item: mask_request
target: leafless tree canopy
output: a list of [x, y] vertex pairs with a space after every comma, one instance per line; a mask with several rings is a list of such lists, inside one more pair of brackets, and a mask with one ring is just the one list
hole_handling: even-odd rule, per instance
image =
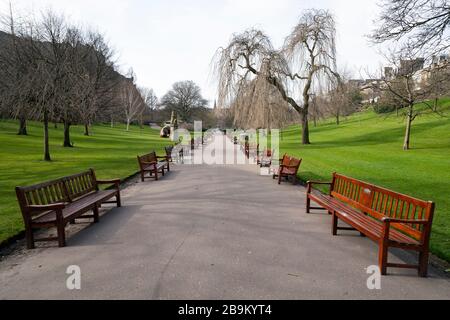
[[36, 17], [22, 17], [14, 15], [11, 9], [10, 14], [0, 18], [0, 109], [2, 117], [16, 117], [20, 119], [20, 127], [19, 134], [26, 134], [26, 120], [41, 120], [44, 125], [44, 160], [50, 160], [48, 129], [49, 122], [62, 122], [64, 126], [64, 146], [71, 147], [70, 126], [74, 124], [85, 124], [85, 134], [89, 136], [89, 125], [94, 121], [107, 119], [118, 113], [118, 108], [121, 104], [119, 84], [127, 80], [116, 71], [113, 52], [100, 33], [71, 24], [65, 17], [49, 10]]
[[434, 53], [450, 48], [450, 36], [449, 32], [450, 20], [450, 4], [448, 0], [384, 0], [380, 2], [382, 12], [378, 20], [378, 27], [373, 32], [371, 37], [375, 43], [380, 43], [392, 40], [396, 41], [404, 39], [410, 43], [410, 47], [418, 51]]
[[331, 80], [336, 79], [335, 24], [333, 17], [327, 10], [308, 10], [300, 18], [298, 23], [287, 38], [282, 48], [275, 49], [267, 35], [260, 30], [250, 29], [239, 34], [234, 34], [227, 47], [219, 49], [215, 58], [214, 71], [218, 81], [219, 107], [233, 107], [235, 123], [245, 127], [277, 126], [285, 122], [290, 109], [297, 111], [302, 117], [303, 133], [303, 143], [309, 143], [308, 120], [308, 108], [311, 93], [321, 87], [328, 86]]
[[197, 109], [206, 107], [208, 103], [202, 96], [200, 87], [192, 81], [181, 81], [174, 84], [171, 90], [164, 95], [161, 100], [161, 105], [170, 112], [175, 111], [182, 120], [186, 122], [191, 122], [193, 113]]

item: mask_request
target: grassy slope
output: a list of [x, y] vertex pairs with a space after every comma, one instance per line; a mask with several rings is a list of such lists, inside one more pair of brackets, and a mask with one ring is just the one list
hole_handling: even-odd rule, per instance
[[15, 185], [28, 185], [82, 171], [92, 167], [96, 170], [98, 178], [125, 178], [138, 170], [136, 155], [156, 149], [157, 152], [162, 153], [164, 146], [170, 144], [168, 140], [159, 138], [159, 131], [146, 128], [141, 130], [137, 127], [132, 127], [130, 132], [126, 132], [123, 126], [114, 128], [98, 125], [93, 127], [93, 136], [84, 137], [82, 127], [73, 127], [71, 133], [75, 148], [62, 148], [62, 126], [58, 129], [50, 129], [51, 154], [53, 161], [49, 163], [42, 161], [42, 125], [38, 123], [32, 123], [28, 125], [29, 136], [17, 136], [18, 123], [14, 121], [0, 121], [0, 242], [24, 229], [14, 190]]
[[[433, 252], [439, 256], [450, 261], [450, 119], [437, 116], [436, 114], [427, 114], [419, 117], [413, 122], [411, 141], [412, 150], [402, 151], [404, 128], [403, 118], [395, 115], [383, 116], [377, 115], [372, 112], [364, 112], [349, 117], [339, 126], [332, 123], [326, 123], [311, 129], [311, 139], [313, 144], [308, 146], [300, 145], [300, 130], [297, 126], [289, 128], [282, 133], [281, 151], [304, 158], [299, 174], [302, 180], [330, 180], [331, 174], [335, 171], [426, 200], [436, 201], [436, 212], [433, 228], [431, 246]], [[442, 106], [448, 116], [450, 100], [441, 100]]]

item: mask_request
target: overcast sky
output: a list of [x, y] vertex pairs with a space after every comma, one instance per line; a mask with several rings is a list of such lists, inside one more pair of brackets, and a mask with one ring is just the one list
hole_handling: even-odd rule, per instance
[[[153, 88], [160, 98], [168, 90], [174, 82], [182, 80], [194, 80], [202, 89], [203, 95], [213, 103], [216, 96], [215, 84], [210, 75], [210, 62], [219, 46], [226, 46], [232, 34], [253, 27], [261, 28], [270, 36], [275, 46], [280, 46], [295, 25], [302, 11], [309, 8], [325, 8], [334, 13], [337, 22], [338, 40], [338, 63], [352, 71], [354, 76], [359, 78], [360, 70], [368, 67], [373, 70], [379, 66], [381, 59], [374, 48], [370, 47], [365, 37], [372, 29], [378, 11], [377, 0], [184, 0], [42, 0], [12, 0], [14, 10], [19, 13], [32, 11], [37, 14], [44, 9], [50, 8], [69, 17], [73, 22], [93, 27], [104, 33], [116, 52], [121, 71], [126, 72], [131, 66], [137, 75], [138, 85]], [[0, 0], [0, 12], [7, 13], [10, 0]]]

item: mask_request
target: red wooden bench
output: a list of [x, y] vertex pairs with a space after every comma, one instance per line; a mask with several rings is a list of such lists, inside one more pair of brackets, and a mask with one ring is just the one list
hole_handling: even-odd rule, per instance
[[293, 180], [293, 184], [297, 184], [297, 174], [302, 161], [302, 159], [298, 159], [289, 155], [285, 154], [281, 160], [280, 158], [280, 166], [277, 168], [273, 169], [274, 173], [273, 174], [273, 179], [277, 178], [278, 176], [278, 184], [281, 184], [281, 180], [283, 177], [287, 179], [292, 178]]
[[137, 156], [138, 161], [140, 169], [141, 179], [143, 183], [146, 177], [146, 173], [149, 173], [149, 177], [155, 178], [154, 179], [159, 181], [159, 172], [163, 177], [165, 174], [165, 170], [170, 171], [170, 166], [169, 161], [167, 156], [157, 156], [155, 152], [153, 152], [141, 156]]
[[[58, 241], [60, 248], [66, 245], [65, 235], [65, 227], [69, 222], [74, 224], [76, 219], [94, 218], [94, 222], [99, 222], [99, 207], [104, 203], [116, 203], [119, 208], [121, 205], [119, 179], [105, 181], [97, 180], [93, 169], [89, 171], [27, 187], [16, 187], [17, 198], [21, 209], [25, 226], [27, 245], [29, 249], [35, 248], [35, 241]], [[57, 237], [34, 239], [33, 228], [50, 228], [57, 227]], [[114, 184], [115, 188], [111, 190], [100, 190], [98, 186], [103, 184]], [[117, 197], [115, 201], [107, 201], [113, 197]], [[90, 211], [94, 213], [91, 215], [84, 215]]]
[[272, 159], [274, 152], [274, 151], [269, 149], [265, 149], [264, 151], [260, 153], [259, 151], [257, 154], [256, 161], [258, 166], [263, 167], [270, 167], [272, 164]]
[[[429, 243], [435, 203], [428, 201], [424, 201], [346, 176], [334, 173], [331, 183], [309, 181], [307, 185], [307, 198], [306, 209], [309, 214], [311, 209], [325, 209], [333, 216], [332, 223], [332, 234], [337, 235], [337, 230], [355, 230], [379, 244], [379, 266], [382, 274], [386, 275], [388, 267], [405, 268], [417, 268], [420, 276], [424, 277], [427, 275], [429, 251]], [[393, 247], [416, 251], [419, 255], [419, 265], [388, 263], [388, 247]], [[323, 194], [311, 187], [319, 184], [330, 185], [330, 194]], [[345, 222], [349, 227], [338, 227], [338, 220]], [[311, 201], [317, 203], [321, 207], [311, 207]]]

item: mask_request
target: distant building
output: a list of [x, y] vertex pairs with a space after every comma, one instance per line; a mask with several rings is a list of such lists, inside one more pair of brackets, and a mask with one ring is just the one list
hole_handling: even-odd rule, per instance
[[384, 78], [387, 80], [393, 80], [391, 79], [395, 78], [395, 71], [393, 67], [385, 67], [384, 70]]
[[425, 59], [423, 58], [419, 58], [415, 59], [405, 60], [400, 60], [400, 66], [397, 72], [399, 76], [400, 75], [403, 75], [412, 74], [424, 68]]

